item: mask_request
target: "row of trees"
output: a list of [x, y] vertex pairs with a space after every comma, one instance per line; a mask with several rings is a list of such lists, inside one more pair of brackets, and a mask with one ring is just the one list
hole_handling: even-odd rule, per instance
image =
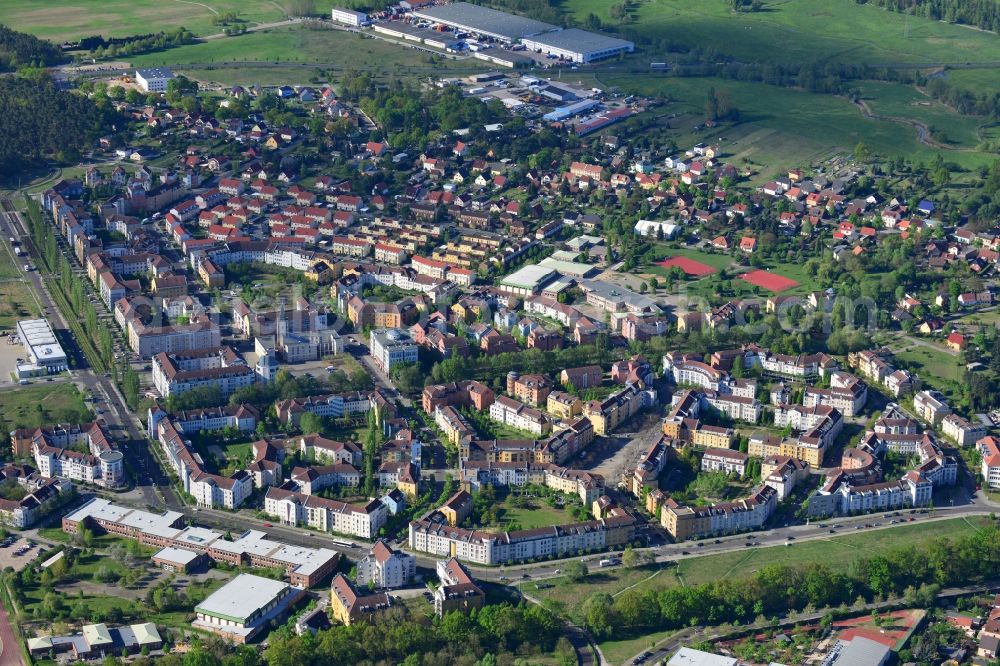
[[879, 555], [861, 557], [847, 570], [836, 570], [822, 562], [798, 566], [770, 565], [750, 576], [716, 581], [698, 586], [673, 588], [659, 591], [633, 588], [613, 598], [602, 592], [589, 597], [577, 612], [581, 620], [598, 638], [619, 637], [700, 624], [747, 623], [761, 616], [781, 615], [787, 612], [838, 606], [886, 598], [892, 595], [905, 596], [917, 603], [932, 604], [937, 588], [955, 585], [969, 585], [992, 577], [1000, 558], [1000, 528], [990, 526], [969, 536], [954, 540], [936, 539], [920, 547], [897, 547]]
[[54, 229], [33, 199], [27, 199], [28, 213], [27, 218], [32, 236], [44, 262], [56, 277], [55, 284], [77, 316], [80, 328], [88, 339], [78, 341], [85, 350], [91, 350], [90, 359], [98, 370], [110, 369], [114, 380], [119, 386], [130, 409], [137, 409], [141, 401], [139, 376], [129, 363], [120, 367], [114, 356], [114, 342], [112, 334], [107, 324], [99, 320], [96, 306], [90, 300], [90, 293], [86, 284], [73, 270], [69, 259], [59, 248]]

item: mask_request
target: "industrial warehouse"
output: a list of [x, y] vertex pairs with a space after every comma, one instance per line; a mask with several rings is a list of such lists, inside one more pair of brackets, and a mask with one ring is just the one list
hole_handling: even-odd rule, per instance
[[526, 49], [576, 63], [587, 63], [635, 51], [633, 42], [574, 28], [564, 30], [558, 26], [464, 2], [428, 7], [412, 11], [412, 18], [470, 33], [506, 44], [519, 44]]

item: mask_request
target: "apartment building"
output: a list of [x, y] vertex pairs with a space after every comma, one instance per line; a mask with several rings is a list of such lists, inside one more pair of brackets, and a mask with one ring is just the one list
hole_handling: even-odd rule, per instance
[[668, 463], [676, 455], [669, 439], [662, 438], [657, 442], [652, 444], [640, 458], [634, 469], [628, 471], [624, 474], [623, 482], [627, 489], [637, 498], [642, 497], [643, 492], [658, 490], [658, 479]]
[[484, 485], [520, 487], [529, 484], [544, 486], [564, 493], [578, 496], [584, 505], [588, 506], [603, 493], [604, 486], [603, 477], [581, 470], [575, 470], [548, 463], [522, 462], [463, 461], [461, 472], [462, 487], [474, 492]]
[[275, 407], [278, 420], [284, 424], [297, 426], [303, 413], [312, 413], [318, 416], [334, 419], [364, 415], [377, 404], [381, 402], [377, 391], [349, 392], [288, 399], [276, 402]]
[[172, 395], [179, 395], [194, 389], [212, 387], [218, 388], [223, 397], [228, 397], [238, 390], [255, 383], [257, 378], [256, 372], [228, 346], [197, 349], [180, 352], [162, 352], [154, 355], [152, 365], [152, 373], [154, 385], [161, 395], [166, 398]]
[[976, 442], [976, 446], [981, 456], [981, 472], [983, 483], [991, 488], [1000, 488], [1000, 439], [992, 436], [985, 436]]
[[940, 392], [933, 390], [923, 390], [915, 394], [913, 398], [913, 404], [914, 410], [920, 418], [934, 426], [940, 424], [947, 415], [952, 411], [945, 398]]
[[485, 593], [476, 585], [468, 571], [455, 557], [437, 562], [436, 569], [440, 584], [434, 591], [434, 602], [435, 614], [439, 617], [443, 617], [446, 613], [454, 611], [468, 614], [471, 610], [481, 608], [485, 603]]
[[987, 430], [985, 426], [981, 424], [975, 424], [964, 418], [954, 413], [950, 413], [943, 417], [941, 423], [941, 427], [943, 434], [953, 440], [961, 446], [970, 446], [987, 435]]
[[356, 505], [275, 487], [268, 487], [264, 500], [264, 513], [286, 525], [297, 526], [305, 525], [321, 531], [354, 536], [369, 539], [375, 538], [387, 519], [388, 509], [378, 500], [372, 500], [364, 505]]
[[506, 387], [507, 393], [516, 399], [535, 407], [545, 405], [548, 396], [553, 388], [553, 381], [544, 375], [536, 374], [530, 374], [522, 375], [512, 370], [507, 376]]
[[745, 474], [748, 455], [736, 450], [725, 448], [707, 448], [703, 453], [701, 464], [701, 470], [711, 472], [721, 472], [727, 474], [735, 474], [742, 476]]
[[773, 513], [777, 505], [777, 493], [773, 488], [763, 485], [755, 489], [749, 497], [740, 500], [701, 507], [684, 506], [669, 498], [663, 505], [660, 515], [661, 526], [677, 541], [707, 536], [714, 536], [736, 533], [760, 528]]
[[357, 571], [356, 581], [359, 586], [373, 586], [379, 589], [392, 589], [402, 587], [410, 583], [414, 579], [416, 571], [416, 558], [412, 555], [397, 551], [389, 547], [385, 540], [380, 539], [356, 565]]
[[[446, 438], [453, 446], [459, 446], [463, 439], [474, 436], [475, 432], [474, 428], [469, 424], [465, 417], [454, 408], [450, 406], [439, 406], [433, 411], [435, 423], [441, 430], [444, 434]], [[491, 405], [491, 414], [494, 407]]]
[[733, 420], [751, 423], [758, 423], [763, 413], [763, 405], [754, 398], [745, 397], [706, 390], [702, 395], [702, 401]]
[[779, 503], [789, 496], [797, 484], [808, 477], [810, 471], [809, 464], [795, 457], [777, 455], [773, 455], [764, 458], [761, 465], [761, 477], [765, 485], [775, 490]]
[[500, 396], [495, 399], [489, 410], [490, 419], [539, 436], [547, 434], [552, 430], [551, 420], [542, 412], [506, 396]]
[[867, 386], [857, 377], [840, 371], [830, 373], [830, 388], [824, 389], [806, 386], [803, 396], [803, 407], [825, 406], [836, 408], [843, 416], [852, 417], [860, 414], [867, 400]]
[[424, 388], [422, 394], [422, 407], [427, 414], [433, 414], [438, 406], [448, 406], [471, 407], [479, 411], [486, 409], [491, 405], [494, 399], [494, 392], [483, 383], [473, 380], [465, 380], [448, 384], [432, 385]]
[[373, 616], [389, 609], [392, 605], [392, 597], [384, 592], [373, 593], [361, 595], [344, 575], [339, 573], [334, 577], [331, 587], [331, 602], [330, 606], [333, 617], [344, 625], [348, 625], [361, 621], [371, 621]]
[[370, 333], [370, 353], [375, 362], [384, 373], [389, 374], [394, 366], [401, 364], [417, 362], [419, 346], [415, 343], [409, 333], [402, 329], [376, 329]]
[[606, 435], [644, 409], [651, 407], [656, 404], [657, 396], [656, 391], [650, 388], [642, 389], [636, 384], [628, 384], [623, 388], [602, 401], [595, 400], [584, 403], [583, 410], [583, 416], [591, 422], [595, 434]]
[[637, 520], [622, 509], [612, 509], [607, 518], [553, 527], [497, 533], [453, 527], [446, 524], [425, 519], [411, 522], [409, 528], [409, 545], [411, 549], [439, 556], [452, 557], [483, 565], [512, 564], [545, 558], [560, 557], [621, 547], [634, 537]]
[[[111, 488], [118, 488], [125, 482], [124, 457], [101, 425], [97, 423], [76, 424], [36, 429], [27, 437], [12, 433], [16, 448], [18, 439], [31, 441], [27, 447], [35, 462], [39, 475], [46, 479], [57, 478]], [[87, 454], [75, 449], [84, 448]]]

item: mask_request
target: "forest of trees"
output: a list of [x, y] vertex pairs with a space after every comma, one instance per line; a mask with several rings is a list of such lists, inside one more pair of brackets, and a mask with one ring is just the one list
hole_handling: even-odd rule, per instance
[[985, 30], [996, 31], [1000, 30], [1000, 4], [993, 0], [855, 0], [859, 4], [869, 4], [896, 12], [905, 13], [932, 20], [971, 25]]
[[16, 77], [7, 77], [0, 80], [0, 176], [9, 176], [46, 160], [73, 161], [102, 134], [108, 131], [111, 125], [107, 113], [82, 96], [61, 90], [47, 78], [32, 80]]
[[422, 664], [447, 664], [455, 666], [491, 665], [499, 663], [511, 663], [515, 655], [526, 657], [557, 651], [562, 663], [576, 664], [576, 655], [568, 641], [560, 638], [561, 630], [557, 619], [552, 613], [538, 606], [503, 603], [488, 606], [470, 615], [453, 612], [438, 620], [423, 615], [411, 614], [402, 609], [392, 611], [375, 624], [359, 623], [349, 626], [337, 626], [313, 636], [308, 633], [300, 637], [288, 633], [271, 636], [263, 657], [269, 666], [305, 666], [324, 664], [398, 664], [402, 666], [416, 666]]
[[12, 30], [4, 25], [0, 24], [0, 71], [9, 71], [24, 67], [35, 67], [52, 66], [62, 61], [63, 53], [59, 47], [49, 42], [28, 34]]

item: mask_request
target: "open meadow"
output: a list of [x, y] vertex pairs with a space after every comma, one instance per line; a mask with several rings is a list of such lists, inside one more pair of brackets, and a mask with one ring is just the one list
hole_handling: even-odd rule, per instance
[[259, 31], [234, 37], [201, 42], [163, 51], [133, 57], [130, 62], [136, 67], [167, 66], [198, 79], [227, 85], [239, 82], [245, 85], [256, 83], [269, 84], [308, 83], [317, 67], [332, 70], [334, 74], [348, 70], [368, 71], [379, 77], [424, 77], [434, 75], [459, 75], [484, 70], [487, 64], [473, 59], [454, 60], [383, 40], [335, 29], [312, 29], [299, 26], [292, 26]]
[[[637, 4], [627, 28], [655, 45], [660, 40], [686, 46], [707, 46], [745, 62], [771, 61], [786, 64], [833, 61], [879, 65], [915, 64], [928, 66], [947, 63], [991, 63], [1000, 60], [1000, 42], [995, 35], [961, 26], [894, 13], [869, 5], [860, 5], [853, 0], [765, 0], [763, 11], [736, 13], [727, 0], [649, 0]], [[612, 4], [603, 0], [567, 0], [563, 6], [566, 12], [582, 22], [592, 12], [609, 25], [617, 25], [610, 15]]]

